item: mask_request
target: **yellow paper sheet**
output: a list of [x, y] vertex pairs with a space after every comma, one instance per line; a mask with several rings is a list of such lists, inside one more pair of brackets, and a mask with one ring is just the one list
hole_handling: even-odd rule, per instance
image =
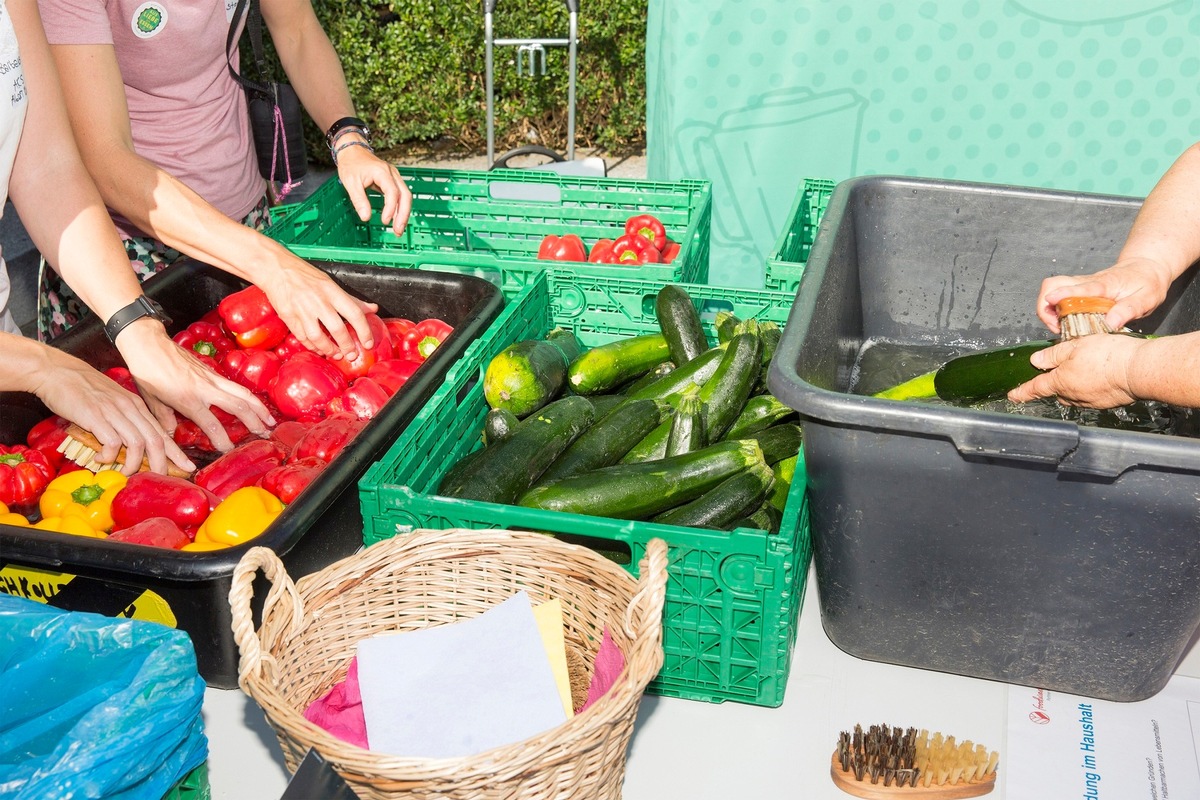
[[567, 717], [572, 717], [574, 713], [570, 688], [570, 683], [566, 659], [561, 602], [556, 597], [533, 608], [533, 612]]

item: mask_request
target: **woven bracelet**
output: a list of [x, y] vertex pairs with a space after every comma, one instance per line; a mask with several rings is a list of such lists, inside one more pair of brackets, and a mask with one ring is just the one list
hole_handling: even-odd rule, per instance
[[370, 152], [374, 153], [373, 147], [368, 142], [355, 140], [342, 144], [331, 150], [331, 154], [335, 167], [338, 162], [338, 156], [341, 151], [350, 147], [359, 146], [367, 148]]

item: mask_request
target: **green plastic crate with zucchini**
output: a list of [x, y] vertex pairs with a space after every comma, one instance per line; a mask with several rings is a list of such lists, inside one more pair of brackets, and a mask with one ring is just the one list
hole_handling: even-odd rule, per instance
[[[658, 330], [653, 304], [662, 282], [587, 277], [554, 268], [535, 277], [452, 369], [445, 382], [387, 453], [359, 481], [366, 545], [419, 528], [505, 528], [550, 532], [609, 554], [634, 572], [649, 539], [661, 536], [670, 547], [669, 577], [663, 627], [665, 662], [649, 690], [659, 694], [715, 702], [730, 700], [773, 707], [781, 704], [789, 670], [810, 553], [804, 470], [798, 467], [778, 534], [748, 529], [724, 532], [556, 512], [436, 496], [436, 488], [447, 469], [477, 446], [487, 407], [482, 388], [481, 374], [496, 353], [515, 341], [541, 336], [557, 325], [574, 329], [587, 346]], [[722, 309], [761, 320], [785, 321], [793, 298], [783, 293], [682, 284], [696, 303], [712, 337], [711, 316]]]
[[786, 223], [766, 263], [764, 285], [767, 290], [787, 292], [794, 295], [797, 290], [814, 241], [817, 229], [827, 206], [835, 184], [828, 180], [808, 178], [804, 180], [799, 187]]
[[371, 194], [373, 212], [370, 221], [361, 221], [336, 177], [328, 180], [303, 202], [289, 209], [266, 233], [302, 257], [471, 274], [490, 279], [511, 299], [551, 262], [536, 259], [544, 236], [574, 233], [590, 248], [598, 239], [622, 236], [627, 217], [648, 212], [661, 219], [670, 238], [682, 246], [672, 263], [623, 266], [608, 264], [572, 264], [572, 269], [582, 274], [616, 278], [630, 276], [648, 280], [701, 283], [708, 279], [712, 195], [708, 181], [685, 180], [672, 182], [569, 176], [534, 170], [503, 170], [483, 171], [404, 168], [400, 170], [413, 195], [412, 211], [403, 235], [397, 236], [381, 222], [382, 195]]

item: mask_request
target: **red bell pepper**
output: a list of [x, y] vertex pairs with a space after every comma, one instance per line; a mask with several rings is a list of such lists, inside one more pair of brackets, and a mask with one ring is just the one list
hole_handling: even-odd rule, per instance
[[436, 318], [427, 318], [417, 323], [412, 330], [405, 335], [402, 351], [404, 357], [424, 362], [433, 352], [454, 330], [448, 323]]
[[295, 445], [307, 432], [310, 426], [294, 420], [286, 420], [277, 424], [270, 434], [270, 438], [281, 444], [289, 453], [293, 450]]
[[613, 239], [601, 238], [592, 247], [587, 259], [589, 263], [613, 263]]
[[364, 348], [353, 328], [348, 328], [355, 347], [354, 353], [348, 357], [330, 360], [331, 364], [341, 372], [347, 381], [365, 376], [370, 367], [378, 361], [389, 359], [393, 356], [393, 344], [385, 324], [376, 314], [370, 313], [366, 316], [374, 341], [372, 348]]
[[39, 450], [45, 454], [51, 466], [57, 473], [65, 459], [65, 454], [58, 452], [58, 448], [66, 438], [66, 431], [70, 424], [69, 420], [57, 415], [53, 415], [34, 425], [26, 435], [26, 446]]
[[183, 348], [191, 351], [197, 355], [210, 357], [218, 360], [221, 355], [232, 350], [236, 347], [236, 343], [225, 335], [224, 331], [219, 324], [204, 322], [195, 322], [174, 336], [173, 340]]
[[[182, 448], [189, 448], [205, 452], [216, 452], [217, 448], [213, 444], [206, 433], [192, 420], [176, 415], [176, 427], [171, 437]], [[253, 435], [241, 420], [216, 406], [210, 406], [209, 409], [223, 426], [232, 443], [236, 445], [244, 441]]]
[[277, 355], [281, 361], [285, 361], [297, 354], [304, 352], [311, 352], [299, 340], [294, 334], [289, 332], [282, 342], [271, 351]]
[[130, 371], [124, 367], [113, 367], [103, 371], [105, 375], [132, 393], [140, 395], [137, 385]]
[[269, 388], [269, 397], [285, 418], [307, 421], [314, 421], [325, 416], [327, 403], [345, 390], [347, 385], [342, 373], [323, 358], [313, 353], [301, 353], [282, 363]]
[[329, 403], [328, 412], [331, 416], [339, 414], [347, 414], [362, 420], [370, 420], [380, 412], [391, 395], [379, 382], [368, 376], [355, 379], [344, 392]]
[[552, 234], [544, 237], [539, 247], [537, 258], [549, 260], [585, 262], [587, 258], [586, 249], [581, 239], [576, 234], [566, 234], [560, 237]]
[[313, 425], [301, 440], [296, 444], [288, 458], [289, 464], [311, 457], [316, 457], [328, 463], [333, 460], [363, 427], [364, 421], [346, 415], [341, 415], [327, 418]]
[[278, 315], [262, 289], [252, 285], [222, 299], [218, 305], [218, 311], [225, 326], [232, 334], [237, 344], [243, 348], [270, 349], [280, 344], [289, 332], [287, 326]]
[[648, 239], [638, 234], [625, 234], [614, 241], [613, 248], [613, 263], [622, 264], [635, 264], [660, 263], [661, 259], [660, 253]]
[[280, 369], [281, 359], [275, 352], [267, 350], [242, 349], [225, 352], [219, 359], [219, 370], [223, 375], [258, 394], [265, 394], [271, 382]]
[[406, 334], [417, 324], [411, 320], [404, 318], [383, 318], [382, 320], [388, 332], [390, 340], [393, 344], [394, 356], [399, 356], [401, 346]]
[[680, 243], [668, 240], [667, 244], [661, 255], [661, 263], [667, 264], [672, 263], [677, 256], [681, 249]]
[[626, 222], [625, 227], [626, 234], [640, 235], [646, 239], [660, 252], [667, 246], [667, 235], [663, 223], [651, 214], [640, 214], [629, 218]]
[[376, 381], [385, 391], [390, 396], [395, 394], [411, 377], [421, 365], [420, 361], [408, 358], [398, 358], [379, 362], [368, 371], [367, 377]]
[[194, 477], [196, 485], [208, 490], [223, 500], [239, 488], [256, 485], [266, 473], [283, 462], [288, 455], [284, 446], [271, 439], [255, 439], [236, 447], [197, 472]]
[[289, 504], [327, 467], [327, 462], [319, 458], [310, 456], [272, 469], [263, 476], [260, 486], [278, 498], [285, 504]]
[[133, 474], [113, 498], [110, 510], [114, 524], [113, 531], [130, 528], [151, 518], [165, 517], [189, 535], [189, 541], [220, 499], [210, 491], [186, 479], [147, 471]]
[[183, 530], [171, 519], [164, 517], [150, 517], [134, 525], [112, 533], [107, 537], [107, 541], [116, 541], [177, 550], [192, 542], [194, 537]]
[[37, 449], [18, 444], [8, 446], [0, 444], [0, 502], [11, 508], [23, 508], [35, 505], [44, 489], [55, 476], [55, 470], [44, 453]]

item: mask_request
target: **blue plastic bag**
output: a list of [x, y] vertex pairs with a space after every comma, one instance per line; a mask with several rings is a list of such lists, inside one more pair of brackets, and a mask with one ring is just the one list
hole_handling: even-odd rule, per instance
[[200, 713], [205, 686], [198, 673], [192, 643], [186, 633], [154, 623], [60, 610], [21, 598], [0, 594], [0, 796], [14, 800], [94, 798], [108, 800], [162, 800], [187, 773], [207, 760], [207, 745]]

